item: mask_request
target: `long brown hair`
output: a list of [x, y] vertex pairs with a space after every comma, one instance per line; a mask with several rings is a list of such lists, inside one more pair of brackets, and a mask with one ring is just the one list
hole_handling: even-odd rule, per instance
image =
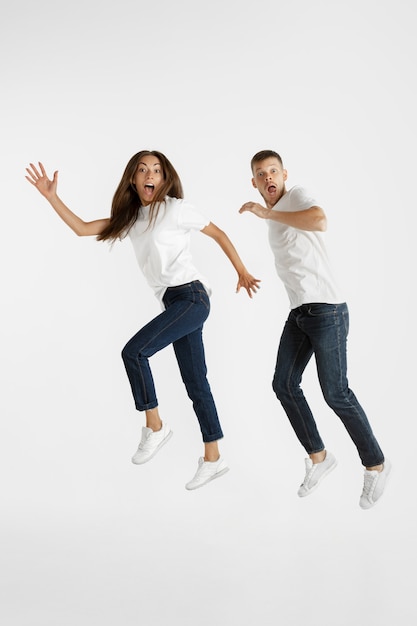
[[136, 221], [139, 215], [141, 206], [140, 199], [134, 186], [133, 181], [139, 162], [146, 156], [153, 156], [157, 158], [162, 166], [163, 178], [163, 183], [156, 193], [155, 197], [150, 206], [149, 225], [155, 220], [158, 214], [160, 206], [166, 196], [177, 198], [183, 198], [183, 188], [179, 177], [173, 166], [164, 154], [158, 151], [150, 151], [144, 150], [137, 153], [129, 160], [119, 184], [113, 196], [110, 220], [106, 228], [97, 236], [97, 240], [102, 241], [108, 240], [113, 241], [120, 237], [125, 236]]

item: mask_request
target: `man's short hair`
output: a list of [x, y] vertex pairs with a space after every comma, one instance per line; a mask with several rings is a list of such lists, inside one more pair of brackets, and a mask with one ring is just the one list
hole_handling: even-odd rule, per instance
[[251, 162], [251, 168], [252, 172], [255, 164], [268, 158], [272, 157], [277, 159], [281, 165], [281, 167], [283, 167], [283, 163], [282, 159], [278, 153], [272, 150], [262, 150], [257, 153], [252, 157]]

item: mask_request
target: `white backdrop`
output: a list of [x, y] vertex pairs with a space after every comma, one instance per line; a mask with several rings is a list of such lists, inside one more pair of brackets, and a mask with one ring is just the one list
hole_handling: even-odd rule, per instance
[[[354, 623], [415, 625], [414, 578], [407, 573], [417, 559], [415, 538], [413, 362], [416, 347], [412, 303], [415, 282], [411, 223], [415, 161], [415, 25], [412, 0], [316, 1], [243, 3], [229, 0], [205, 2], [74, 0], [70, 3], [23, 0], [3, 8], [0, 30], [1, 86], [2, 319], [1, 334], [2, 375], [0, 453], [2, 543], [0, 617], [6, 626], [220, 625], [349, 626]], [[187, 197], [230, 235], [251, 272], [263, 280], [255, 300], [234, 293], [236, 277], [226, 258], [211, 240], [198, 234], [194, 237], [195, 261], [213, 284], [212, 312], [205, 330], [209, 375], [225, 433], [222, 449], [232, 472], [197, 492], [186, 492], [183, 485], [193, 476], [202, 447], [197, 423], [182, 385], [171, 348], [152, 359], [162, 416], [174, 430], [174, 439], [149, 465], [135, 468], [129, 460], [139, 441], [143, 417], [135, 411], [119, 352], [128, 338], [160, 309], [139, 272], [128, 240], [110, 247], [91, 239], [76, 238], [23, 176], [28, 162], [42, 160], [50, 173], [60, 170], [59, 195], [86, 220], [108, 215], [113, 193], [129, 158], [140, 149], [160, 149], [172, 161], [182, 179]], [[249, 158], [264, 147], [280, 151], [289, 172], [289, 185], [305, 184], [329, 215], [328, 246], [350, 307], [349, 378], [394, 469], [390, 487], [379, 505], [366, 513], [358, 508], [363, 474], [356, 451], [338, 420], [323, 403], [312, 362], [306, 373], [304, 386], [327, 445], [339, 459], [339, 467], [312, 497], [302, 501], [295, 495], [304, 473], [303, 454], [270, 387], [277, 344], [288, 309], [287, 296], [275, 275], [264, 222], [237, 212], [242, 203], [258, 197], [250, 182]]]

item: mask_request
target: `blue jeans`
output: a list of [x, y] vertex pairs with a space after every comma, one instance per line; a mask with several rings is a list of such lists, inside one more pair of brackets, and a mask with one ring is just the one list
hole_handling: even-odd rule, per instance
[[357, 449], [362, 462], [366, 468], [384, 463], [384, 456], [373, 433], [366, 415], [354, 394], [348, 385], [346, 348], [349, 325], [349, 315], [346, 303], [340, 304], [311, 303], [291, 310], [281, 337], [273, 382], [273, 388], [285, 411], [298, 438], [308, 454], [322, 451], [325, 447], [318, 431], [316, 423], [300, 386], [304, 370], [314, 353], [320, 385], [326, 402], [342, 421]]
[[122, 355], [137, 410], [142, 411], [154, 408], [158, 406], [154, 383], [149, 363], [149, 357], [172, 343], [183, 381], [197, 417], [204, 442], [213, 442], [223, 437], [215, 404], [206, 375], [207, 371], [202, 336], [203, 325], [209, 314], [210, 308], [209, 296], [201, 282], [194, 281], [188, 284], [167, 288], [163, 297], [164, 311], [141, 329], [124, 347]]

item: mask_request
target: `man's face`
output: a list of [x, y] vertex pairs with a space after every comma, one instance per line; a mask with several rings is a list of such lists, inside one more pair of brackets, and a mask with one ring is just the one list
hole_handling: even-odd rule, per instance
[[254, 187], [258, 189], [265, 201], [268, 208], [272, 208], [278, 201], [286, 191], [285, 182], [287, 179], [287, 172], [276, 157], [270, 157], [262, 161], [256, 162], [253, 167], [253, 174], [252, 183]]

